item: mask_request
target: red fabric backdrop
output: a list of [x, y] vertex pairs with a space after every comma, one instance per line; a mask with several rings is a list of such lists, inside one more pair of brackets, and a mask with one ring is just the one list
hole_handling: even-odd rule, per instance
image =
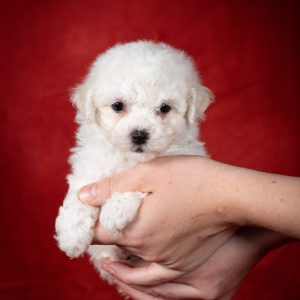
[[[184, 49], [194, 57], [204, 81], [215, 93], [216, 101], [208, 111], [206, 120], [202, 127], [202, 135], [213, 158], [225, 162], [260, 170], [300, 176], [299, 137], [300, 120], [299, 87], [299, 29], [300, 7], [298, 1], [142, 1], [125, 0], [65, 1], [16, 1], [1, 4], [3, 31], [1, 47], [4, 52], [1, 57], [5, 69], [1, 77], [1, 86], [5, 88], [0, 102], [6, 104], [6, 111], [1, 109], [1, 123], [4, 127], [3, 141], [7, 141], [8, 148], [1, 146], [2, 165], [1, 231], [1, 269], [0, 299], [45, 299], [121, 299], [114, 289], [100, 280], [85, 258], [70, 261], [56, 246], [53, 237], [55, 215], [67, 189], [65, 176], [68, 171], [67, 159], [70, 147], [74, 144], [74, 111], [68, 100], [70, 88], [79, 82], [98, 53], [118, 42], [146, 39], [168, 42], [176, 47]], [[264, 259], [250, 274], [240, 288], [235, 300], [300, 300], [300, 244], [294, 244], [276, 251]]]

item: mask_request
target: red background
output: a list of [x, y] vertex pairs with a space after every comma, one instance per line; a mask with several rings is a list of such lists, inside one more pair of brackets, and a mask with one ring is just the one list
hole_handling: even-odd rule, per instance
[[[213, 158], [225, 162], [260, 170], [300, 176], [299, 137], [300, 120], [299, 85], [299, 33], [300, 5], [296, 1], [123, 1], [50, 1], [10, 1], [9, 5], [2, 2], [1, 7], [3, 31], [1, 46], [3, 53], [0, 57], [4, 67], [0, 85], [5, 88], [0, 102], [6, 104], [6, 110], [1, 109], [1, 123], [4, 127], [3, 140], [8, 143], [1, 147], [2, 167], [1, 189], [2, 193], [0, 217], [1, 233], [0, 299], [121, 299], [112, 287], [101, 281], [85, 258], [71, 261], [58, 250], [53, 239], [55, 217], [67, 188], [65, 177], [68, 171], [67, 159], [70, 147], [74, 144], [74, 111], [68, 100], [70, 88], [79, 82], [98, 53], [118, 42], [140, 39], [162, 40], [186, 51], [194, 57], [204, 81], [215, 93], [216, 101], [207, 112], [207, 119], [202, 127], [203, 137]], [[279, 249], [263, 260], [249, 275], [237, 293], [235, 300], [293, 300], [300, 299], [300, 243]]]

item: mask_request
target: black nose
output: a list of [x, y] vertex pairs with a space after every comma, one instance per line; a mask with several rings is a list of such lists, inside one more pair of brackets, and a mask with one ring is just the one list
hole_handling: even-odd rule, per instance
[[131, 132], [131, 139], [134, 144], [140, 145], [145, 144], [149, 137], [149, 134], [145, 131], [135, 130]]

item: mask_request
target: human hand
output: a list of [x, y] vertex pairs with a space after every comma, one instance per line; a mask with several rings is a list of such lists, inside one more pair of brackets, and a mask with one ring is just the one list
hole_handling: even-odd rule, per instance
[[[171, 280], [196, 269], [214, 253], [233, 233], [235, 229], [227, 213], [230, 209], [230, 199], [225, 201], [219, 197], [227, 178], [215, 179], [222, 174], [221, 170], [228, 166], [197, 156], [176, 157], [164, 157], [148, 163], [138, 165], [133, 169], [115, 175], [102, 181], [83, 188], [78, 195], [82, 200], [92, 205], [99, 206], [115, 192], [135, 191], [148, 192], [149, 194], [145, 199], [134, 221], [117, 235], [113, 235], [104, 230], [100, 223], [96, 226], [94, 242], [102, 244], [117, 244], [126, 249], [133, 254], [151, 263], [148, 266], [136, 269], [132, 276], [132, 280], [138, 280], [143, 285], [158, 283]], [[89, 195], [92, 200], [88, 201]]]
[[234, 294], [243, 279], [254, 265], [267, 253], [273, 249], [289, 241], [287, 237], [277, 233], [263, 229], [253, 228], [241, 228], [212, 255], [204, 264], [194, 271], [183, 276], [173, 281], [150, 286], [144, 286], [138, 285], [138, 281], [128, 281], [135, 269], [119, 262], [111, 262], [105, 261], [102, 266], [116, 278], [116, 283], [125, 294], [136, 300], [173, 299], [201, 299], [230, 300]]

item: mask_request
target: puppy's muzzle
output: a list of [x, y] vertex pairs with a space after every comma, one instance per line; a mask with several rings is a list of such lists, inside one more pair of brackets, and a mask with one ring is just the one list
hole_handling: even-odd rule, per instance
[[149, 133], [145, 131], [141, 130], [135, 130], [131, 132], [131, 140], [133, 144], [138, 145], [142, 145], [146, 143], [149, 138]]

